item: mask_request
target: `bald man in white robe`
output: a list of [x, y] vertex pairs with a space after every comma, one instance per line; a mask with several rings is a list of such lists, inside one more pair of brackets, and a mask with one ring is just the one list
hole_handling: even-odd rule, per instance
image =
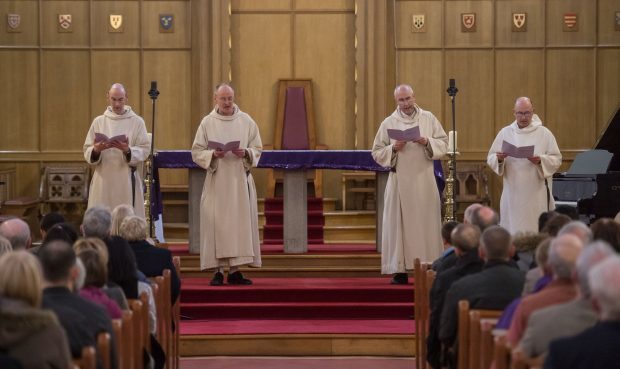
[[[146, 160], [149, 154], [150, 144], [144, 120], [133, 111], [131, 107], [127, 105], [127, 94], [124, 85], [117, 83], [112, 85], [107, 95], [109, 105], [101, 116], [96, 117], [92, 123], [85, 140], [83, 148], [85, 160], [94, 167], [89, 191], [88, 208], [96, 206], [104, 206], [112, 210], [118, 205], [125, 204], [133, 207], [136, 215], [145, 218], [143, 181], [136, 167]], [[109, 138], [122, 135], [126, 136], [127, 140], [110, 140], [101, 141], [95, 139], [98, 133], [103, 134]]]
[[[496, 137], [488, 153], [487, 163], [492, 170], [503, 179], [503, 189], [500, 202], [500, 225], [505, 228], [513, 235], [519, 232], [538, 232], [538, 218], [541, 213], [554, 209], [555, 205], [551, 190], [552, 176], [558, 169], [562, 161], [562, 157], [555, 138], [549, 129], [543, 126], [541, 120], [534, 112], [534, 108], [529, 98], [521, 97], [516, 100], [514, 108], [515, 121], [501, 130]], [[532, 157], [524, 158], [515, 158], [502, 151], [502, 145], [504, 141], [518, 147], [534, 145], [534, 152]]]
[[[393, 274], [392, 284], [408, 284], [407, 271], [413, 269], [414, 258], [419, 258], [423, 261], [431, 262], [440, 256], [443, 250], [443, 241], [441, 235], [441, 202], [434, 174], [434, 160], [443, 157], [447, 151], [448, 141], [447, 136], [439, 121], [431, 112], [423, 110], [415, 104], [415, 94], [410, 85], [399, 85], [394, 92], [397, 109], [381, 123], [373, 144], [372, 154], [374, 159], [379, 165], [392, 168], [388, 178], [384, 198], [384, 214], [382, 222], [382, 247], [381, 254], [383, 274]], [[389, 138], [388, 129], [406, 130], [418, 126], [420, 130], [420, 138], [414, 141], [401, 141]]]

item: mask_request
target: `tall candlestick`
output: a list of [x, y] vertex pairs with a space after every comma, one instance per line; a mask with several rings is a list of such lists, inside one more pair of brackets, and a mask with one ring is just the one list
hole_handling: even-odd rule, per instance
[[455, 131], [449, 131], [449, 135], [448, 152], [457, 152], [458, 147], [457, 144], [457, 132]]

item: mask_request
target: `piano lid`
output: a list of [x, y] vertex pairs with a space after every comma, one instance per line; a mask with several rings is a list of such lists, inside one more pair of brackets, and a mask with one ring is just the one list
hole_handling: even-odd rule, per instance
[[594, 149], [606, 150], [614, 154], [614, 156], [608, 168], [609, 171], [620, 171], [620, 107], [618, 107], [607, 124], [602, 134], [597, 141]]

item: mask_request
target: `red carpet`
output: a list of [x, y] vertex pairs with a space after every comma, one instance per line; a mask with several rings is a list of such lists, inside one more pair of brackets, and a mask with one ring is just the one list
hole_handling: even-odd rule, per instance
[[413, 330], [413, 285], [397, 286], [388, 284], [390, 279], [386, 278], [253, 278], [254, 286], [229, 286], [213, 287], [208, 284], [209, 278], [183, 278], [181, 296], [182, 334], [240, 334], [311, 333], [376, 333], [411, 334]]
[[[267, 245], [275, 244], [280, 246], [283, 242], [283, 197], [269, 198], [265, 199], [265, 215], [266, 223], [263, 229], [263, 243]], [[307, 208], [308, 218], [307, 216], [308, 240], [309, 243], [323, 243], [323, 228], [324, 224], [323, 207], [323, 203], [322, 198], [309, 197], [307, 203]]]
[[[377, 253], [375, 244], [308, 244], [308, 254], [347, 254], [370, 253]], [[175, 255], [189, 255], [188, 244], [186, 243], [167, 243], [164, 247], [168, 248]], [[283, 254], [283, 246], [281, 242], [280, 244], [261, 244], [261, 252], [263, 255], [276, 254]]]

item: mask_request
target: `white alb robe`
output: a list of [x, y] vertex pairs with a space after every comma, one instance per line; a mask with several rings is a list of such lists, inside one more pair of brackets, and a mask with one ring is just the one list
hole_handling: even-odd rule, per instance
[[[241, 111], [235, 105], [235, 113], [231, 116], [219, 115], [216, 108], [202, 120], [196, 134], [192, 149], [192, 159], [201, 167], [207, 170], [201, 198], [200, 223], [200, 268], [203, 270], [226, 266], [236, 266], [248, 264], [254, 267], [261, 267], [261, 259], [258, 225], [257, 195], [253, 178], [250, 172], [250, 168], [257, 165], [262, 151], [262, 144], [257, 125], [249, 115]], [[239, 158], [231, 152], [218, 159], [213, 155], [214, 150], [208, 149], [209, 140], [225, 144], [232, 141], [240, 141], [239, 147], [245, 149], [249, 154], [249, 158]]]
[[[498, 133], [488, 153], [487, 163], [494, 172], [503, 178], [503, 189], [500, 202], [500, 225], [505, 228], [513, 235], [519, 232], [538, 232], [538, 218], [541, 213], [556, 208], [551, 190], [552, 182], [551, 178], [561, 164], [562, 157], [555, 138], [551, 132], [543, 126], [538, 116], [534, 115], [529, 126], [520, 129], [516, 121], [505, 127]], [[534, 156], [539, 156], [541, 160], [539, 165], [534, 164], [525, 158], [506, 157], [502, 163], [498, 162], [496, 153], [501, 152], [502, 144], [504, 140], [518, 147], [534, 145]], [[548, 188], [545, 184], [545, 179], [547, 180]]]
[[[136, 215], [145, 218], [144, 197], [144, 185], [138, 169], [133, 172], [133, 178], [135, 186], [134, 194], [132, 195], [132, 168], [136, 168], [139, 164], [146, 160], [149, 154], [150, 144], [145, 124], [142, 118], [133, 112], [130, 106], [125, 106], [126, 110], [124, 114], [118, 116], [109, 106], [101, 116], [94, 119], [86, 137], [83, 148], [85, 160], [94, 167], [94, 170], [89, 189], [88, 208], [95, 206], [105, 206], [112, 210], [120, 204], [133, 205]], [[110, 148], [102, 151], [96, 161], [91, 161], [95, 133], [101, 133], [111, 137], [123, 134], [127, 136], [132, 158], [128, 162], [123, 152], [115, 148]]]
[[[373, 144], [372, 154], [375, 161], [380, 165], [387, 167], [391, 166], [395, 171], [390, 172], [384, 195], [384, 211], [382, 223], [382, 274], [402, 273], [413, 268], [414, 260], [417, 256], [423, 261], [432, 261], [442, 253], [441, 222], [441, 202], [434, 174], [434, 160], [446, 155], [448, 143], [447, 136], [439, 121], [432, 113], [416, 107], [418, 112], [411, 118], [403, 114], [397, 109], [381, 123]], [[427, 137], [429, 142], [427, 146], [409, 141], [398, 153], [393, 152], [393, 141], [388, 137], [387, 129], [405, 130], [419, 125], [421, 136]]]

